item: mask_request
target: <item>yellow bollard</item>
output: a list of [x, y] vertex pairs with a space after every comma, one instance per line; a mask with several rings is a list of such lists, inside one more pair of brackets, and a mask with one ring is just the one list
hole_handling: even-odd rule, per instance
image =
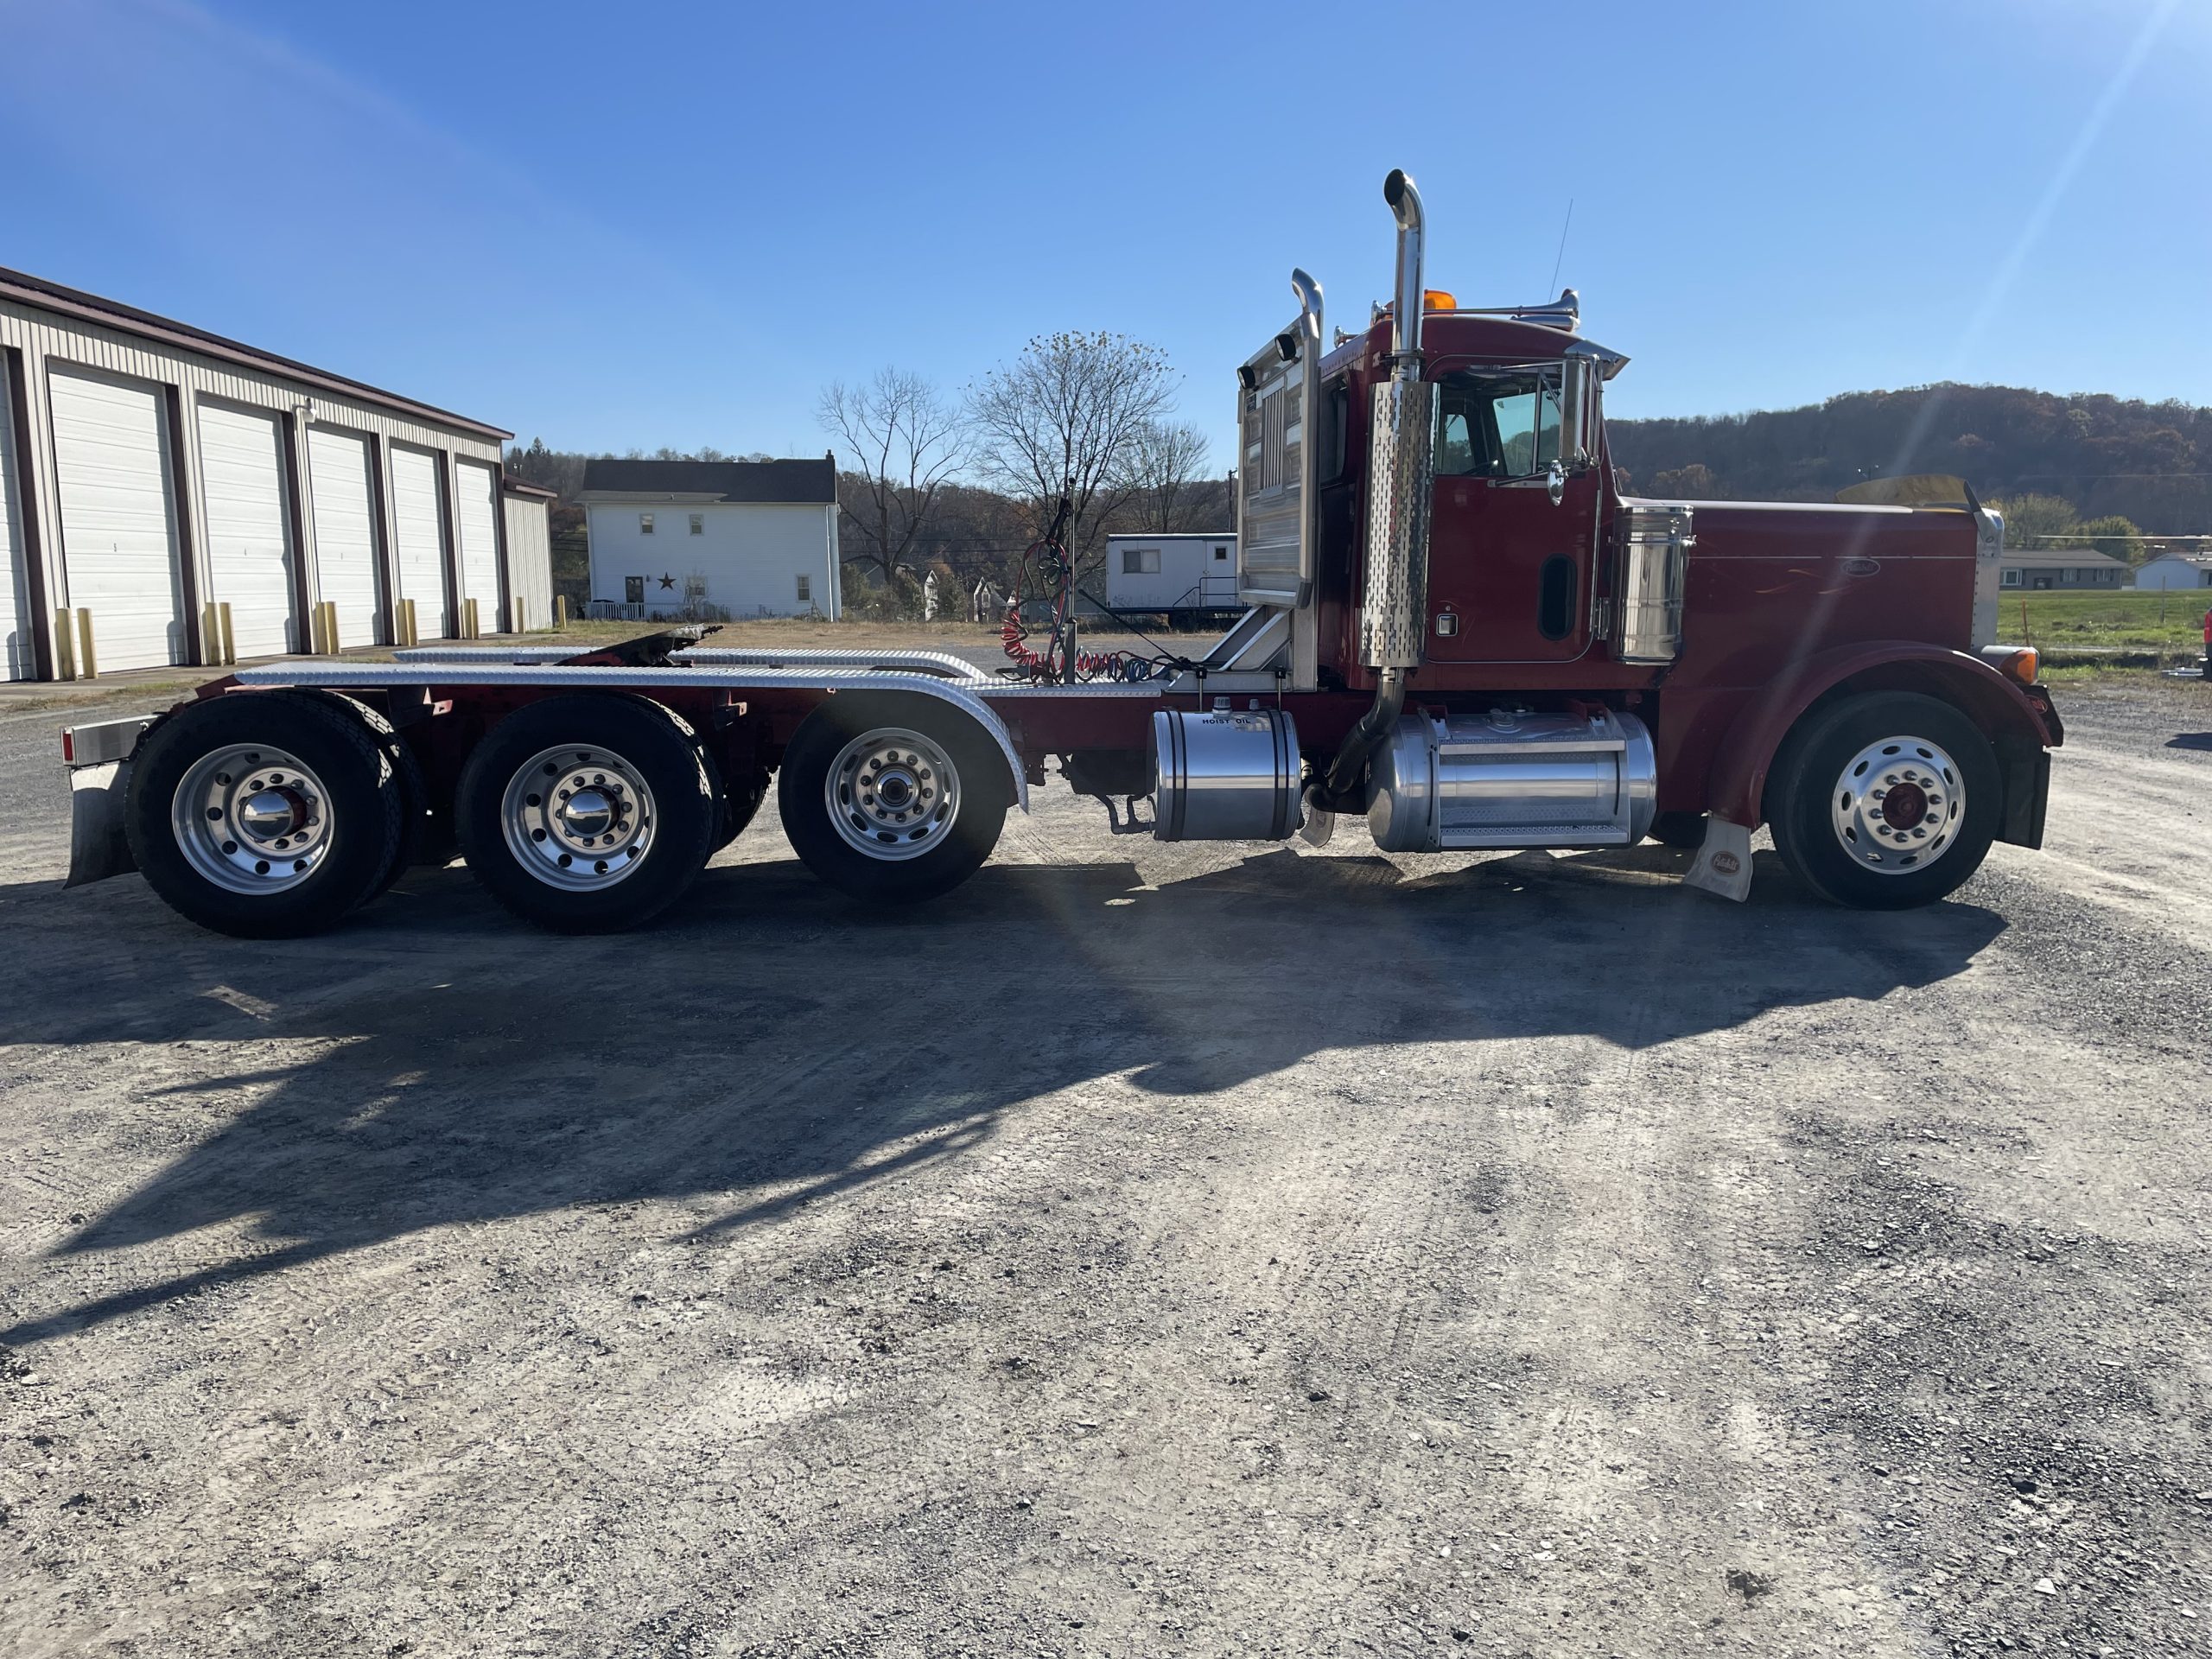
[[55, 673], [57, 680], [72, 681], [77, 678], [73, 625], [71, 613], [65, 607], [57, 607], [54, 614]]
[[213, 601], [207, 601], [202, 607], [200, 646], [206, 665], [220, 665], [223, 661], [219, 620], [216, 605]]
[[416, 612], [415, 601], [410, 598], [403, 601], [404, 614], [404, 644], [411, 647], [418, 643], [416, 629]]
[[98, 677], [97, 663], [94, 645], [92, 613], [89, 608], [81, 607], [76, 612], [79, 634], [78, 661], [79, 679], [92, 680]]
[[340, 628], [336, 602], [325, 601], [321, 604], [324, 618], [322, 632], [327, 654], [334, 656], [340, 652]]
[[568, 625], [568, 603], [565, 594], [556, 595], [554, 602], [554, 627], [556, 631], [564, 631]]
[[236, 664], [236, 659], [231, 604], [222, 601], [218, 607], [222, 664], [228, 666]]

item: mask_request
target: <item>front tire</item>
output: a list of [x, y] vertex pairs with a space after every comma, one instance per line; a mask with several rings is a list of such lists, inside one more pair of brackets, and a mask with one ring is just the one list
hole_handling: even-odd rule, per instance
[[148, 737], [132, 767], [125, 828], [134, 857], [154, 890], [178, 912], [210, 931], [247, 938], [296, 938], [323, 931], [376, 893], [397, 856], [404, 835], [405, 792], [387, 754], [351, 710], [321, 698], [282, 691], [231, 693], [195, 703], [162, 721]]
[[456, 800], [456, 830], [469, 868], [496, 899], [524, 920], [566, 934], [610, 932], [639, 925], [663, 912], [686, 890], [705, 864], [720, 811], [713, 781], [690, 729], [658, 704], [637, 697], [586, 692], [547, 698], [506, 716], [480, 742], [462, 773]]
[[1953, 704], [1916, 693], [1878, 692], [1845, 698], [1808, 716], [1787, 740], [1767, 783], [1766, 813], [1782, 860], [1808, 887], [1833, 902], [1857, 909], [1901, 909], [1929, 905], [1948, 895], [1969, 879], [1985, 859], [2002, 817], [2002, 779], [1993, 747], [1979, 728]]
[[1007, 761], [989, 737], [968, 716], [925, 697], [893, 694], [842, 694], [826, 700], [807, 716], [785, 749], [778, 783], [778, 805], [786, 837], [814, 874], [854, 899], [874, 903], [909, 903], [940, 896], [968, 879], [988, 857], [997, 842], [1009, 802]]

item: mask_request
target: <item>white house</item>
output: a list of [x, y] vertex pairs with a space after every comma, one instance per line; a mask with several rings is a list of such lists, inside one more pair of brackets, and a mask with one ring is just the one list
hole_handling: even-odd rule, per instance
[[2135, 586], [2139, 589], [2196, 589], [2212, 588], [2212, 555], [2183, 555], [2169, 553], [2145, 562], [2135, 573]]
[[1230, 611], [1237, 607], [1236, 533], [1232, 531], [1209, 534], [1110, 535], [1107, 540], [1106, 601], [1115, 610], [1147, 613]]
[[593, 609], [639, 620], [687, 615], [698, 620], [817, 614], [833, 620], [840, 614], [842, 595], [834, 456], [822, 458], [716, 462], [607, 459], [588, 461], [578, 500], [586, 508]]

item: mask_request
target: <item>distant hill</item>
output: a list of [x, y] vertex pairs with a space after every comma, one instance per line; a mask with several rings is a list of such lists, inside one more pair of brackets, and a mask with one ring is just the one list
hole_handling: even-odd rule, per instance
[[2064, 498], [2085, 518], [2120, 514], [2154, 535], [2212, 531], [2212, 410], [2176, 402], [2152, 404], [2100, 395], [2065, 397], [2024, 389], [1945, 384], [1927, 387], [1845, 394], [1815, 406], [1734, 416], [1608, 422], [1615, 462], [1628, 474], [1631, 493], [1697, 499], [1826, 500], [1863, 477], [1922, 473], [1957, 474], [1984, 499], [2036, 494]]

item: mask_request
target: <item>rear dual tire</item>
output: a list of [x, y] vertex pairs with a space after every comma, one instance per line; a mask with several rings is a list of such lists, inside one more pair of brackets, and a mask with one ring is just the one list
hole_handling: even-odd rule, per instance
[[996, 845], [1010, 802], [1007, 762], [997, 745], [972, 719], [934, 699], [900, 694], [846, 693], [825, 700], [804, 721], [784, 753], [778, 780], [779, 812], [790, 844], [815, 874], [850, 897], [869, 904], [906, 904], [936, 898], [960, 885], [986, 861]]
[[213, 931], [244, 938], [294, 938], [325, 931], [388, 885], [405, 848], [409, 798], [389, 732], [374, 733], [346, 702], [310, 694], [271, 691], [228, 694], [191, 705], [158, 723], [133, 757], [124, 830], [137, 866], [158, 895], [185, 918]]
[[640, 925], [663, 912], [690, 887], [716, 845], [726, 812], [709, 763], [688, 726], [667, 709], [644, 698], [586, 693], [546, 698], [505, 717], [480, 743], [463, 772], [456, 798], [456, 833], [470, 870], [490, 893], [514, 914], [541, 927], [564, 933], [604, 933]]

